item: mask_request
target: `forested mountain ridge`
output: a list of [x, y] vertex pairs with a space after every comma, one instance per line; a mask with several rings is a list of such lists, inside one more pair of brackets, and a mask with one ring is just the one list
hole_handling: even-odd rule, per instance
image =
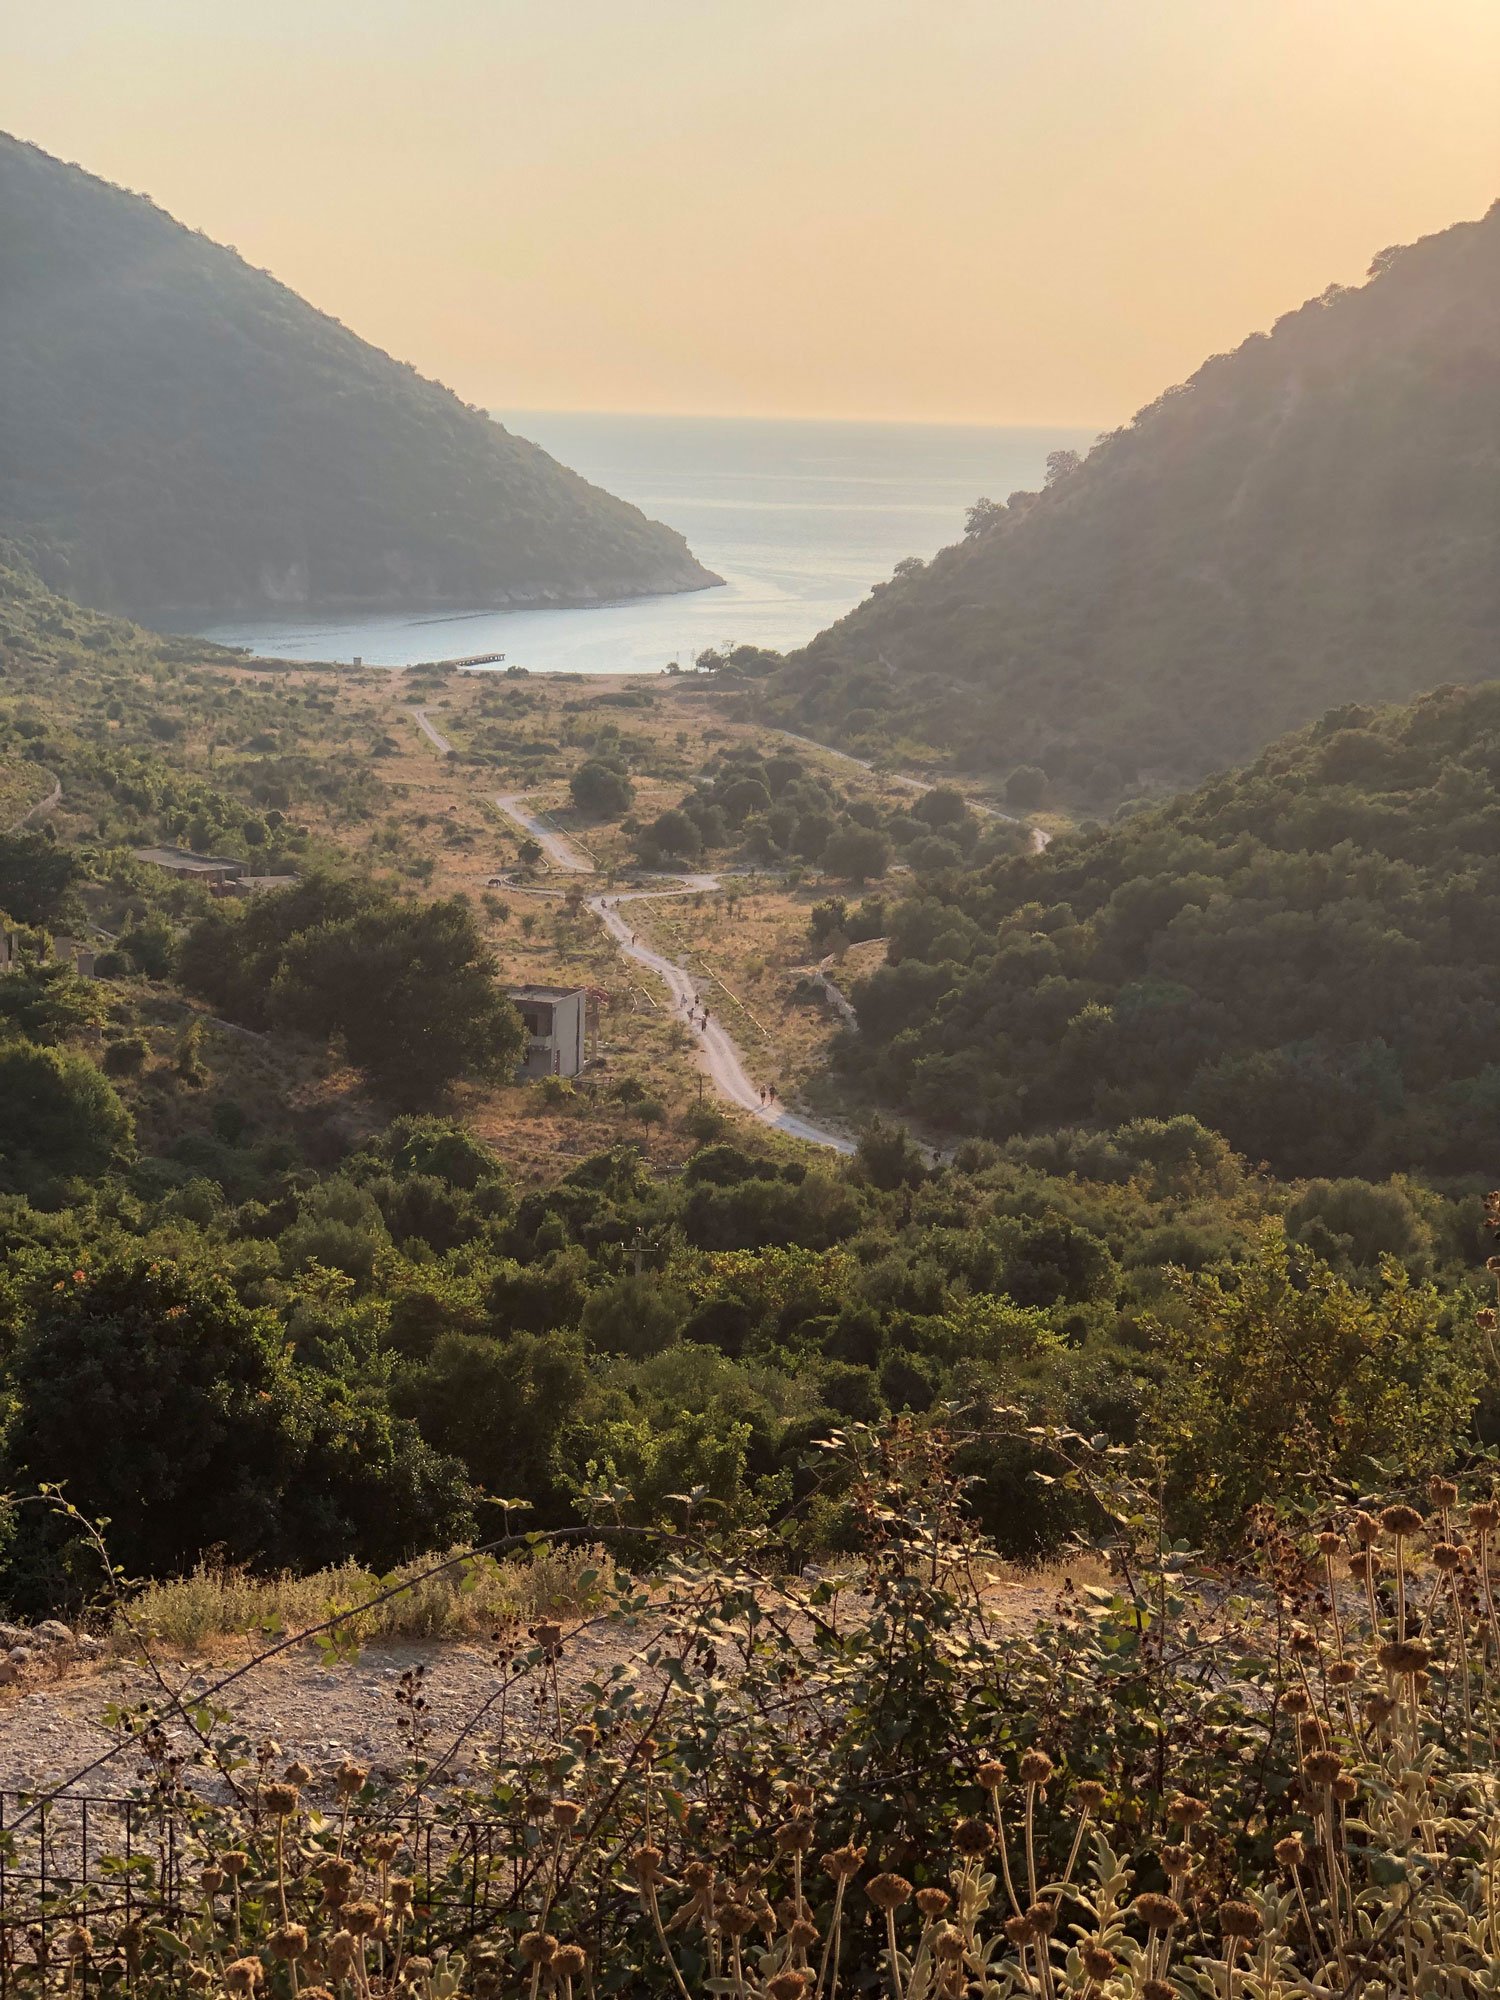
[[136, 613], [304, 606], [465, 605], [575, 601], [697, 588], [714, 581], [675, 532], [592, 485], [411, 368], [381, 352], [231, 251], [180, 225], [152, 203], [0, 133], [0, 529], [32, 536], [46, 580], [85, 602]]
[[882, 1094], [950, 1127], [1001, 1139], [1055, 1128], [1190, 1113], [1281, 1174], [1497, 1171], [1500, 1094], [1500, 682], [1471, 688], [1442, 687], [1403, 709], [1342, 708], [1267, 750], [1252, 766], [1115, 827], [1058, 839], [1045, 851], [930, 883], [888, 914], [888, 962], [852, 991], [862, 1030], [844, 1055]]
[[968, 537], [924, 566], [914, 561], [786, 664], [769, 686], [773, 713], [872, 748], [903, 739], [945, 747], [970, 768], [1043, 764], [1061, 795], [1103, 804], [1144, 782], [1178, 783], [1255, 754], [1266, 741], [1339, 701], [1403, 699], [1442, 680], [1481, 680], [1500, 663], [1500, 203], [1484, 217], [1379, 256], [1364, 287], [1331, 288], [1166, 393], [1074, 466], [1062, 455], [1046, 491], [974, 509]]

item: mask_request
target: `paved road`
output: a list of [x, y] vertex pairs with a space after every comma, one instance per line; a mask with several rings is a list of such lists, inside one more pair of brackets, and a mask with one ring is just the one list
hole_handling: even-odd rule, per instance
[[503, 794], [496, 796], [495, 803], [507, 816], [520, 825], [540, 844], [556, 867], [571, 873], [595, 873], [591, 863], [577, 855], [562, 835], [546, 827], [541, 819], [525, 810], [522, 801], [524, 795]]
[[622, 955], [657, 973], [671, 993], [673, 1012], [686, 1022], [702, 1050], [704, 1068], [720, 1094], [770, 1126], [796, 1138], [846, 1154], [854, 1153], [854, 1143], [778, 1105], [767, 1106], [745, 1071], [738, 1048], [713, 1014], [711, 994], [708, 1027], [699, 1026], [696, 1008], [697, 986], [692, 974], [636, 939], [626, 916], [621, 914], [620, 905], [665, 894], [688, 894], [695, 889], [718, 886], [716, 876], [691, 877], [669, 890], [624, 892], [614, 898], [596, 897], [588, 901], [619, 945]]

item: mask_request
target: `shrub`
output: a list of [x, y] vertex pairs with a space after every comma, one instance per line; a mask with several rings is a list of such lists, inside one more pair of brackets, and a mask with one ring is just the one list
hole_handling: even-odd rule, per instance
[[115, 1154], [132, 1146], [133, 1122], [109, 1082], [84, 1057], [61, 1050], [14, 1043], [0, 1046], [0, 1166], [15, 1186], [42, 1172], [72, 1177], [102, 1174]]

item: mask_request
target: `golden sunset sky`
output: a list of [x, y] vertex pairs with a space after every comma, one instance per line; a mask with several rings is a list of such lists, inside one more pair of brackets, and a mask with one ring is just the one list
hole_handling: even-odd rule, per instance
[[1500, 0], [235, 0], [15, 0], [0, 9], [0, 126], [158, 201], [376, 342], [486, 406], [1112, 425], [1216, 352], [1332, 282], [1359, 281], [1375, 251], [1481, 213], [1500, 192]]

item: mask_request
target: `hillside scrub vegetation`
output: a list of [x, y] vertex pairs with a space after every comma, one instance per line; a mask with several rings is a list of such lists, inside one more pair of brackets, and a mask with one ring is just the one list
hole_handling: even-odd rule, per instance
[[1500, 763], [1500, 685], [1440, 689], [1404, 709], [1343, 708], [1170, 805], [1055, 840], [1047, 850], [937, 877], [887, 909], [888, 960], [853, 990], [861, 1033], [844, 1041], [840, 1059], [881, 1093], [948, 1128], [1004, 1139], [1073, 1125], [1192, 1115], [1283, 1175], [1376, 1177], [1414, 1170], [1446, 1175], [1500, 1168], [1494, 1134], [1500, 1011], [1493, 970], [1500, 930], [1500, 815], [1493, 790]]
[[900, 744], [938, 746], [960, 770], [1040, 769], [1059, 802], [1110, 806], [1122, 795], [1189, 782], [1338, 703], [1401, 700], [1442, 681], [1475, 681], [1494, 673], [1500, 509], [1500, 203], [1484, 217], [1380, 255], [1363, 287], [1332, 287], [1167, 392], [1087, 454], [1055, 453], [1046, 488], [973, 507], [966, 537], [925, 564], [908, 560], [862, 604], [780, 667], [751, 661], [763, 714], [873, 754]]
[[[263, 1741], [252, 1764], [212, 1674], [189, 1719], [204, 1772], [174, 1761], [183, 1703], [168, 1689], [104, 1757], [140, 1763], [136, 1829], [154, 1837], [161, 1861], [136, 1879], [130, 1905], [111, 1893], [129, 1846], [104, 1847], [93, 1878], [57, 1880], [47, 1912], [66, 1944], [37, 1961], [34, 1990], [70, 1994], [79, 1965], [157, 1999], [183, 1983], [240, 1995], [305, 1991], [442, 2000], [667, 1992], [748, 2000], [832, 2000], [840, 1989], [908, 2000], [1010, 2000], [1040, 1993], [1095, 2000], [1419, 1994], [1450, 1983], [1487, 1991], [1495, 1975], [1496, 1502], [1491, 1465], [1424, 1481], [1392, 1466], [1379, 1485], [1258, 1507], [1234, 1545], [1211, 1559], [1166, 1534], [1156, 1498], [1160, 1462], [1061, 1431], [1046, 1436], [1047, 1475], [1072, 1494], [1104, 1584], [1064, 1584], [1033, 1630], [1009, 1626], [992, 1593], [995, 1554], [969, 1513], [965, 1453], [1006, 1430], [1004, 1416], [975, 1427], [845, 1426], [807, 1461], [808, 1484], [842, 1500], [849, 1548], [814, 1580], [800, 1574], [777, 1527], [727, 1535], [694, 1512], [653, 1550], [609, 1524], [587, 1530], [635, 1559], [576, 1572], [582, 1617], [503, 1615], [492, 1687], [454, 1734], [433, 1729], [419, 1669], [396, 1685], [406, 1755], [379, 1774], [351, 1757], [319, 1773]], [[374, 1608], [444, 1581], [493, 1603], [501, 1567], [491, 1553], [456, 1554], [367, 1593]], [[35, 1809], [15, 1813], [9, 1835], [17, 1907], [40, 1916], [29, 1869], [41, 1840]], [[607, 1622], [646, 1656], [579, 1680], [572, 1655]], [[365, 1615], [358, 1597], [336, 1600], [313, 1625], [329, 1659], [350, 1656]], [[490, 1747], [473, 1780], [454, 1784], [450, 1761], [481, 1724]], [[558, 1549], [535, 1537], [537, 1568], [556, 1573]], [[54, 1808], [54, 1855], [69, 1822]]]
[[89, 604], [130, 611], [398, 604], [485, 605], [695, 589], [714, 582], [678, 534], [567, 470], [538, 448], [366, 342], [227, 249], [178, 224], [154, 204], [0, 133], [0, 176], [7, 224], [0, 247], [0, 523], [31, 535], [39, 566], [56, 587]]

